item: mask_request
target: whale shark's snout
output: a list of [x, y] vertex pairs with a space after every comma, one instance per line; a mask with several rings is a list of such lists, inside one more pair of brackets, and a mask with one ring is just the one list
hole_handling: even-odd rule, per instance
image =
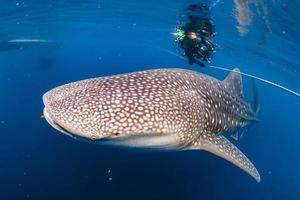
[[[48, 123], [54, 128], [59, 131], [69, 136], [74, 137], [78, 136], [83, 138], [96, 140], [101, 139], [105, 137], [109, 137], [111, 134], [105, 134], [99, 135], [97, 129], [94, 120], [98, 118], [94, 114], [98, 112], [90, 109], [97, 109], [94, 107], [89, 107], [86, 101], [83, 105], [81, 101], [84, 98], [79, 95], [83, 92], [83, 88], [77, 87], [72, 84], [68, 84], [63, 87], [54, 88], [43, 95], [43, 100], [44, 106], [43, 114]], [[71, 87], [75, 92], [70, 92]]]

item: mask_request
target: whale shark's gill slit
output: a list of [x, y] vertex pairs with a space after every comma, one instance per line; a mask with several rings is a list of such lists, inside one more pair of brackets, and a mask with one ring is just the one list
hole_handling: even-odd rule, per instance
[[[241, 72], [235, 72], [247, 77], [252, 78], [254, 79], [270, 85], [272, 86], [280, 89], [295, 96], [300, 98], [300, 93], [299, 93], [284, 86], [266, 79], [262, 78], [258, 76], [243, 72], [239, 71]], [[166, 49], [159, 47], [154, 47], [165, 52], [169, 54], [177, 57], [181, 59], [186, 60], [183, 56], [179, 55], [178, 54], [167, 49]], [[233, 72], [233, 70], [223, 67], [216, 66], [212, 65], [209, 65], [205, 67], [208, 67], [214, 69], [220, 70], [222, 71]]]

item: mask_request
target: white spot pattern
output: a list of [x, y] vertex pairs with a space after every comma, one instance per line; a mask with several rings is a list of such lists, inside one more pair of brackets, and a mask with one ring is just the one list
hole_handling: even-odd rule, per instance
[[190, 145], [200, 145], [207, 141], [226, 156], [253, 176], [257, 176], [255, 167], [240, 151], [220, 135], [223, 132], [245, 125], [245, 121], [256, 119], [254, 114], [249, 105], [241, 99], [242, 94], [240, 80], [234, 79], [240, 87], [230, 88], [231, 84], [228, 82], [224, 84], [220, 81], [206, 75], [187, 70], [175, 69], [159, 69], [85, 80], [63, 85], [47, 92], [43, 97], [44, 104], [50, 117], [61, 127], [71, 133], [90, 139], [97, 139], [120, 136], [154, 134], [175, 134], [179, 145], [188, 147]]

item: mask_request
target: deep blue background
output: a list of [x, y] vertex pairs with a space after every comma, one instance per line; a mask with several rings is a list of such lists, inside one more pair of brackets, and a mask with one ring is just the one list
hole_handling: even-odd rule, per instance
[[[43, 106], [41, 96], [48, 90], [56, 86], [73, 81], [87, 78], [161, 67], [179, 67], [197, 70], [222, 79], [227, 73], [208, 68], [204, 69], [194, 66], [188, 66], [187, 62], [167, 52], [177, 52], [172, 32], [184, 8], [193, 1], [180, 0], [119, 1], [115, 0], [23, 1], [0, 0], [0, 41], [22, 38], [51, 40], [51, 43], [27, 48], [8, 49], [0, 48], [0, 130], [1, 137], [0, 148], [0, 199], [123, 199], [138, 200], [174, 199], [300, 199], [300, 98], [265, 84], [258, 82], [261, 110], [259, 116], [260, 121], [251, 127], [240, 141], [234, 142], [253, 162], [261, 173], [262, 181], [258, 184], [249, 176], [228, 162], [204, 151], [178, 152], [143, 152], [95, 145], [74, 140], [56, 131], [41, 118]], [[297, 27], [300, 26], [299, 1], [264, 0], [269, 10], [268, 17], [272, 25], [272, 33], [268, 32], [256, 10], [255, 5], [251, 5], [254, 14], [250, 32], [242, 38], [236, 30], [236, 22], [234, 15], [233, 1], [217, 1], [212, 10], [212, 14], [218, 34], [215, 39], [217, 48], [211, 64], [229, 68], [238, 67], [243, 71], [255, 74], [272, 80], [300, 92], [299, 38], [300, 34]], [[245, 94], [250, 98], [249, 79], [245, 78]]]

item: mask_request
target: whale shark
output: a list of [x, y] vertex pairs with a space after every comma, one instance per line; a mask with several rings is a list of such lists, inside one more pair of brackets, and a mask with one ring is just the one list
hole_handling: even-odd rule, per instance
[[50, 125], [61, 132], [77, 139], [82, 139], [99, 143], [132, 147], [161, 149], [190, 150], [205, 150], [225, 159], [240, 168], [253, 177], [256, 181], [260, 182], [260, 174], [252, 163], [239, 149], [225, 137], [252, 122], [257, 121], [257, 111], [244, 101], [242, 79], [238, 68], [234, 69], [223, 81], [202, 73], [189, 70], [173, 68], [163, 68], [88, 79], [59, 86], [43, 94], [43, 101], [45, 106], [43, 111], [45, 118]]

